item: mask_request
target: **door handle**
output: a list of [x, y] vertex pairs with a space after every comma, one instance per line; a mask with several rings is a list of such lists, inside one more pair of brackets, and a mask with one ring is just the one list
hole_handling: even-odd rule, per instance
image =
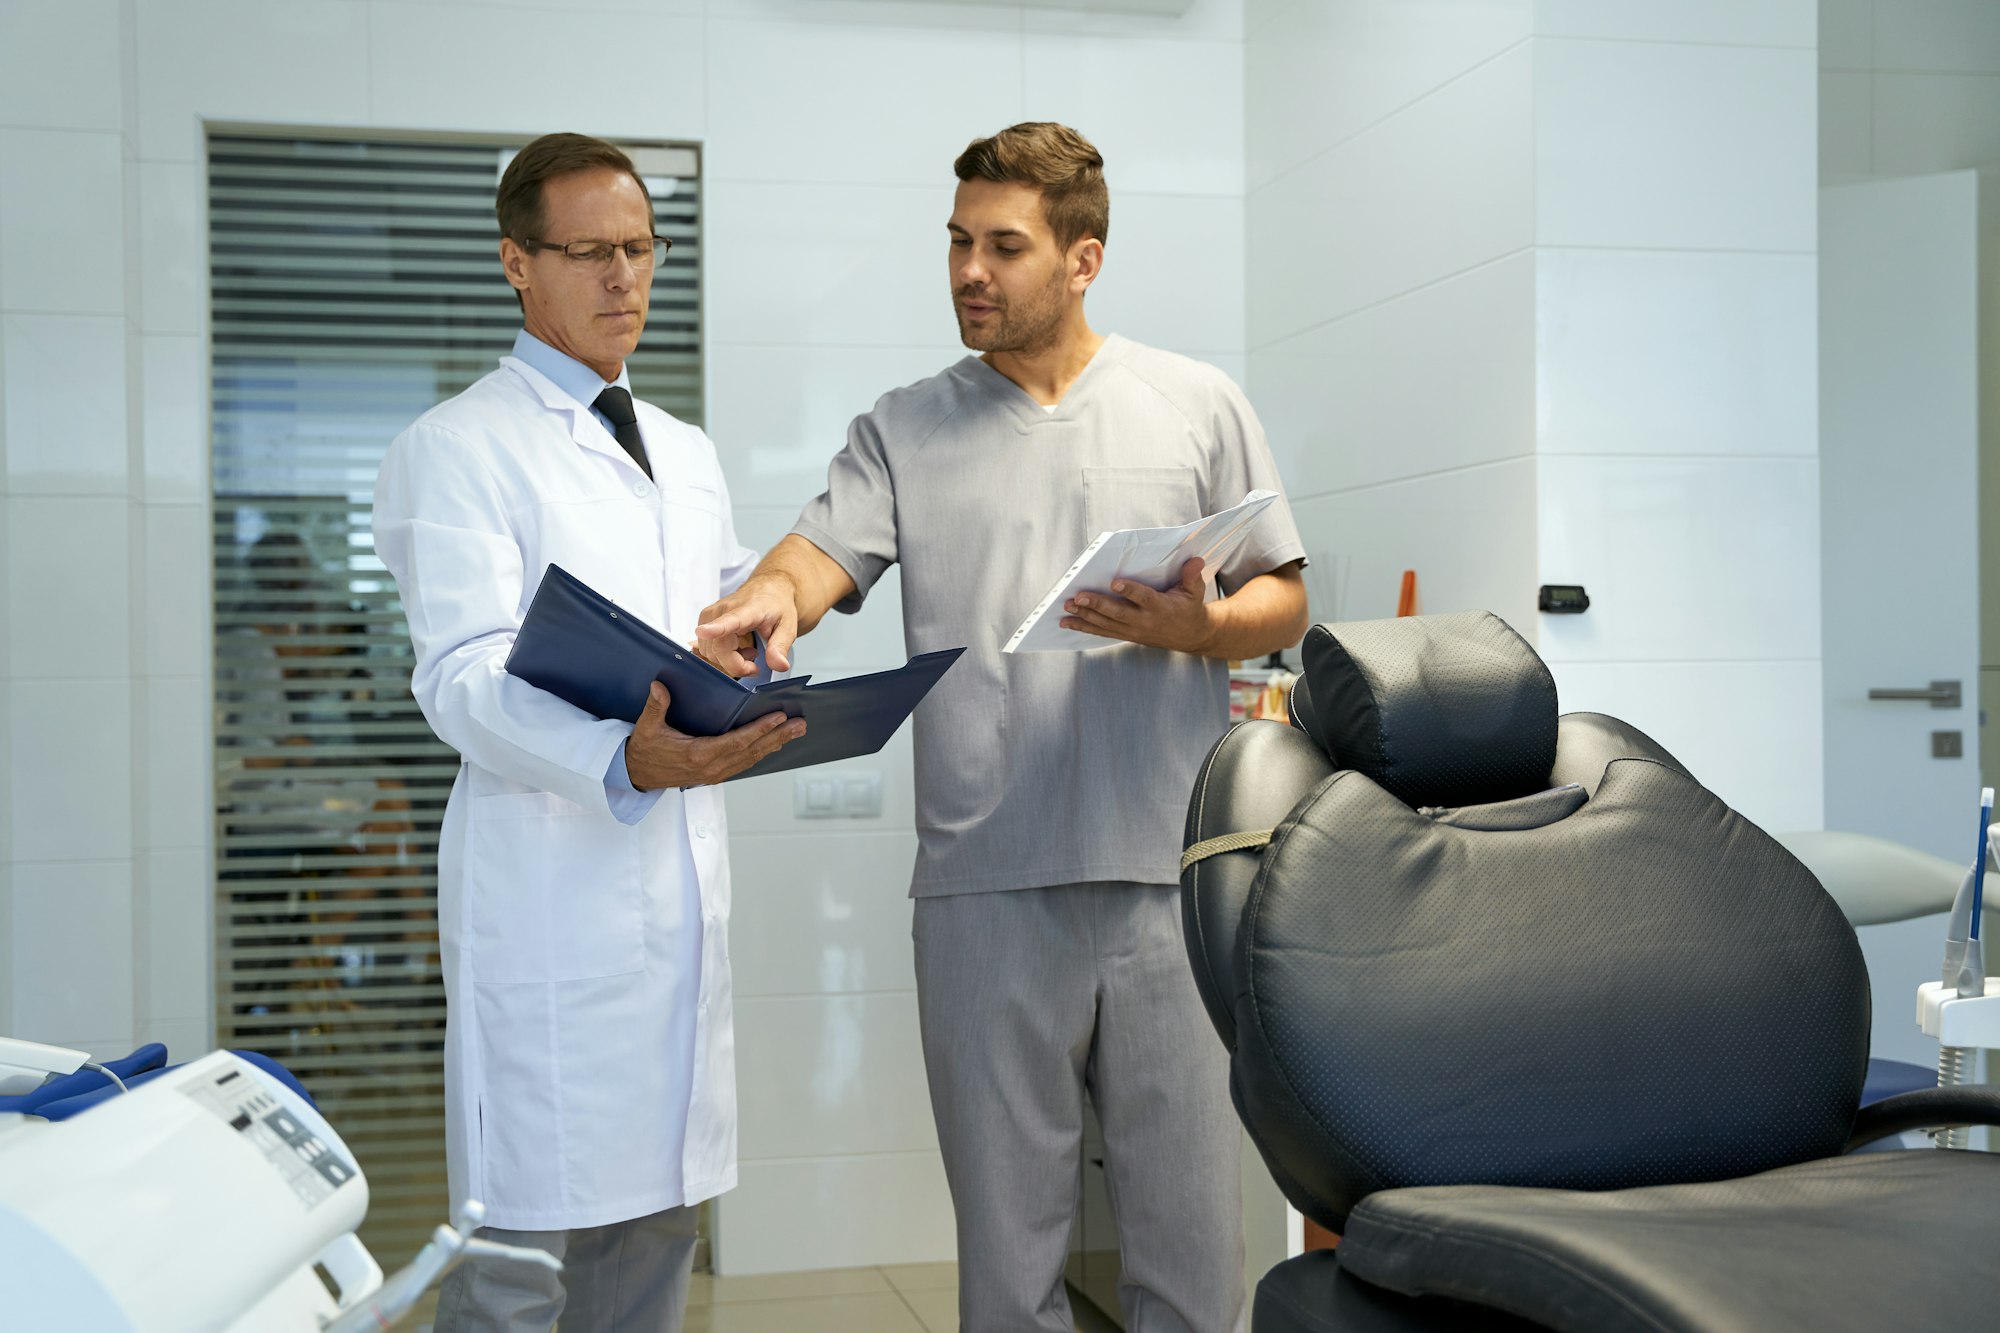
[[1919, 689], [1885, 688], [1870, 688], [1867, 697], [1872, 700], [1912, 701], [1927, 701], [1935, 709], [1954, 709], [1962, 707], [1962, 691], [1961, 682], [1956, 680], [1931, 681], [1929, 688]]

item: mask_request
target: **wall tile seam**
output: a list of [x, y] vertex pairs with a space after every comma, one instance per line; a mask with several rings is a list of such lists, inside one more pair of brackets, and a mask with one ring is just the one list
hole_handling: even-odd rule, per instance
[[1516, 51], [1531, 45], [1536, 39], [1532, 37], [1523, 37], [1455, 74], [1446, 80], [1388, 111], [1349, 134], [1313, 152], [1306, 157], [1260, 180], [1251, 181], [1246, 174], [1245, 191], [1246, 201], [1257, 192], [1274, 186], [1289, 176], [1304, 170], [1328, 155], [1391, 123], [1394, 119]]
[[1534, 456], [1547, 459], [1567, 459], [1633, 461], [1728, 463], [1739, 462], [1783, 462], [1818, 461], [1819, 455], [1816, 449], [1812, 452], [1759, 452], [1755, 453], [1711, 452], [1674, 453], [1654, 451], [1624, 451], [1538, 450]]
[[1978, 79], [2000, 80], [2000, 68], [1991, 69], [1965, 70], [1913, 68], [1888, 68], [1874, 67], [1866, 70], [1844, 71], [1866, 73], [1877, 79], [1903, 77], [1928, 78], [1945, 78], [1956, 77]]
[[1283, 344], [1372, 312], [1483, 270], [1547, 247], [1529, 243], [1431, 279], [1366, 304], [1277, 336], [1260, 343], [1248, 343], [1241, 354], [1248, 356], [1267, 352]]
[[1461, 465], [1333, 489], [1309, 492], [1287, 491], [1287, 500], [1295, 508], [1304, 502], [1347, 497], [1396, 486], [1403, 486], [1536, 461], [1539, 455], [1530, 452], [1512, 454]]
[[[890, 824], [881, 827], [866, 829], [757, 829], [732, 832], [732, 840], [809, 838], [821, 840], [895, 836], [914, 839], [917, 830], [913, 823]], [[859, 668], [852, 674], [864, 674], [869, 671], [890, 670], [894, 667]], [[844, 821], [828, 820], [805, 821], [815, 823], [832, 823]]]
[[1817, 258], [1818, 249], [1692, 246], [1656, 246], [1593, 244], [1555, 241], [1538, 241], [1526, 248], [1541, 252], [1624, 253], [1681, 255], [1737, 255], [1753, 257], [1790, 257]]
[[362, 52], [362, 104], [367, 110], [368, 120], [372, 123], [379, 123], [381, 119], [376, 100], [375, 75], [376, 60], [373, 38], [374, 18], [377, 5], [370, 0], [362, 6], [359, 38]]
[[101, 487], [93, 488], [70, 487], [64, 488], [44, 488], [35, 484], [32, 477], [16, 477], [7, 495], [9, 499], [26, 501], [75, 503], [90, 502], [102, 503], [123, 502], [141, 502], [128, 480], [109, 481]]
[[[38, 124], [0, 121], [0, 132], [19, 132], [79, 135], [116, 139], [124, 143], [130, 142], [122, 129], [106, 129], [81, 126]], [[128, 154], [131, 160], [136, 162], [140, 159]]]
[[[898, 191], [946, 197], [957, 182], [948, 176], [942, 179], [928, 178], [922, 181], [859, 176], [828, 179], [735, 174], [720, 170], [704, 174], [703, 185], [710, 195], [720, 186], [744, 186], [806, 190], [860, 190], [875, 193]], [[1241, 200], [1246, 194], [1242, 186], [1210, 190], [1145, 190], [1119, 187], [1114, 179], [1111, 183], [1114, 211], [1120, 202], [1131, 199], [1217, 201]], [[712, 208], [712, 199], [704, 203], [704, 210]], [[702, 143], [705, 151], [713, 140]]]
[[818, 1002], [838, 1000], [872, 999], [914, 996], [916, 992], [913, 986], [905, 988], [848, 991], [790, 992], [767, 994], [748, 994], [738, 990], [733, 997], [739, 1005], [746, 1002]]
[[1268, 12], [1261, 21], [1251, 22], [1247, 12], [1254, 0], [1245, 0], [1245, 14], [1242, 40], [1246, 43], [1277, 27], [1281, 20], [1293, 18], [1297, 11], [1314, 0], [1296, 0]]
[[80, 307], [61, 308], [0, 303], [0, 316], [11, 317], [95, 319], [123, 321], [128, 333], [143, 332], [136, 325], [125, 303], [121, 301], [116, 306]]
[[42, 686], [64, 684], [82, 685], [91, 684], [104, 685], [129, 684], [136, 685], [148, 678], [129, 673], [105, 674], [70, 673], [61, 675], [14, 672], [0, 679], [0, 684], [22, 684]]
[[1702, 657], [1670, 658], [1635, 657], [1562, 657], [1543, 650], [1538, 650], [1545, 663], [1551, 667], [1572, 666], [1752, 666], [1767, 665], [1778, 666], [1821, 665], [1824, 659], [1819, 656]]
[[879, 351], [922, 352], [959, 356], [970, 355], [970, 351], [960, 344], [926, 343], [921, 342], [899, 343], [872, 343], [868, 344], [800, 341], [762, 341], [739, 339], [708, 339], [706, 345], [709, 349], [734, 348], [755, 350], [832, 351], [857, 350]]
[[[427, 8], [450, 14], [476, 13], [484, 9], [508, 9], [545, 15], [552, 13], [551, 5], [530, 0], [335, 0], [350, 7], [375, 8]], [[581, 13], [624, 18], [657, 16], [684, 19], [703, 16], [708, 12], [705, 5], [696, 0], [684, 5], [667, 4], [656, 7], [608, 4], [581, 4], [561, 7], [562, 14]]]
[[[1670, 39], [1608, 37], [1576, 34], [1531, 33], [1406, 103], [1385, 113], [1353, 133], [1295, 162], [1257, 180], [1246, 180], [1246, 196], [1267, 188], [1325, 155], [1367, 133], [1475, 71], [1503, 57], [1518, 47], [1534, 42], [1591, 42], [1613, 45], [1629, 44], [1724, 49], [1793, 51], [1815, 51], [1817, 47], [1762, 43], [1738, 43], [1683, 41]], [[1990, 76], [1987, 71], [1957, 71], [1974, 76]], [[2000, 78], [1999, 69], [1989, 74]]]
[[941, 1159], [941, 1150], [905, 1149], [831, 1153], [821, 1155], [757, 1157], [738, 1152], [739, 1166], [757, 1165], [761, 1166], [818, 1165], [833, 1161], [855, 1161], [905, 1159]]
[[704, 11], [704, 17], [713, 23], [726, 25], [800, 28], [889, 30], [899, 33], [965, 33], [994, 35], [1014, 30], [1025, 42], [1038, 38], [1055, 42], [1098, 41], [1131, 42], [1168, 42], [1190, 46], [1243, 46], [1248, 36], [1185, 35], [1169, 32], [1071, 32], [1030, 26], [1029, 5], [1003, 6], [1017, 9], [1013, 20], [1008, 24], [946, 23], [872, 18], [843, 18], [810, 14], [792, 16], [725, 14]]
[[[141, 857], [137, 854], [117, 857], [31, 857], [19, 855], [18, 848], [15, 855], [7, 864], [15, 868], [45, 866], [65, 866], [69, 867], [86, 866], [134, 868]], [[17, 901], [21, 885], [18, 879], [14, 883]]]
[[[937, 368], [941, 372], [959, 359], [974, 353], [962, 346], [955, 349], [931, 345], [891, 343], [765, 343], [734, 339], [723, 341], [711, 341], [706, 344], [709, 349], [725, 348], [766, 351], [931, 351], [952, 359], [940, 363]], [[1162, 349], [1197, 358], [1204, 356], [1243, 356], [1248, 349], [1241, 347], [1191, 348], [1177, 347]]]
[[1609, 45], [1650, 45], [1710, 49], [1767, 50], [1818, 53], [1819, 45], [1772, 42], [1736, 42], [1707, 39], [1621, 36], [1591, 33], [1536, 32], [1530, 35], [1532, 39], [1547, 41], [1594, 43]]

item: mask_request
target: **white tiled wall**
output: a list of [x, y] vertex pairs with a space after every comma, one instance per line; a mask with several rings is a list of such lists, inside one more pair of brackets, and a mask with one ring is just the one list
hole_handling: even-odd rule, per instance
[[[451, 132], [556, 130], [703, 143], [709, 406], [746, 542], [766, 548], [819, 487], [848, 420], [887, 389], [930, 374], [958, 356], [943, 268], [952, 158], [969, 139], [1023, 118], [1070, 119], [1106, 151], [1115, 208], [1108, 267], [1090, 305], [1096, 325], [1245, 372], [1243, 0], [1197, 0], [1182, 18], [890, 0], [27, 0], [0, 6], [0, 546], [0, 1029], [116, 1052], [155, 1037], [183, 1052], [206, 1045], [211, 1025], [207, 338], [203, 122]], [[865, 766], [884, 776], [885, 814], [867, 822], [800, 824], [785, 779], [732, 789], [743, 1185], [720, 1204], [718, 1259], [737, 1272], [951, 1258], [952, 1228], [917, 1045], [906, 888], [915, 841], [906, 740]], [[889, 577], [857, 618], [839, 618], [806, 644], [803, 667], [837, 674], [903, 660], [896, 578]], [[542, 53], [575, 63], [578, 77], [541, 74]], [[125, 219], [123, 243], [77, 248]], [[609, 77], [630, 52], [636, 77]]]
[[[1246, 286], [1249, 383], [1307, 530], [1315, 618], [1391, 615], [1403, 569], [1416, 569], [1422, 610], [1489, 607], [1536, 641], [1555, 669], [1566, 707], [1612, 707], [1652, 731], [1753, 816], [1779, 827], [1819, 824], [1816, 250], [1817, 12], [1814, 0], [1735, 2], [1312, 3], [1271, 1], [1246, 13]], [[1533, 592], [1542, 581], [1585, 584], [1595, 607], [1576, 619], [1538, 615]], [[1729, 698], [1785, 706], [1700, 711], [1716, 689]], [[1749, 569], [1755, 585], [1733, 606], [1714, 595]]]
[[1484, 3], [1295, 0], [1252, 5], [1245, 22], [1247, 383], [1284, 474], [1312, 563], [1307, 586], [1316, 620], [1393, 615], [1403, 569], [1416, 568], [1425, 610], [1490, 606], [1522, 624], [1532, 603], [1534, 520], [1534, 128], [1533, 5], [1525, 0]]
[[1614, 711], [1655, 736], [1745, 814], [1775, 830], [1821, 824], [1816, 253], [1817, 15], [1813, 0], [1666, 7], [1546, 0], [1538, 9], [1536, 116], [1538, 493], [1540, 581], [1584, 584], [1594, 605], [1581, 617], [1541, 616], [1539, 646], [1555, 672], [1564, 706]]
[[[1822, 173], [1827, 182], [1981, 167], [1981, 347], [2000, 346], [2000, 208], [1996, 208], [2000, 161], [2000, 7], [1979, 0], [1823, 0], [1822, 28], [1837, 23], [1845, 39], [1833, 46], [1822, 40]], [[1993, 702], [2000, 693], [2000, 576], [1983, 579], [1982, 717], [1986, 720], [1981, 752], [1990, 783], [2000, 746], [1991, 750]], [[1982, 469], [1983, 570], [1993, 570], [2000, 547], [2000, 467]], [[1981, 435], [1985, 457], [2000, 449], [2000, 375], [1992, 372], [1990, 352], [1982, 374]]]
[[1820, 72], [1823, 103], [1820, 162], [1824, 181], [1834, 183], [1868, 177], [1918, 174], [2000, 164], [2000, 7], [1987, 0], [1821, 0]]

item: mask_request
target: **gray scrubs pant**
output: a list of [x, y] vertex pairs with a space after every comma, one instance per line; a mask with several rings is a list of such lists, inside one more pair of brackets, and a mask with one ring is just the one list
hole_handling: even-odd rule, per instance
[[1237, 1122], [1227, 1093], [1227, 1056], [1201, 1006], [1184, 946], [1177, 887], [1163, 885], [1093, 884], [918, 898], [913, 913], [920, 1023], [931, 1097], [956, 1216], [961, 1333], [1055, 1333], [1073, 1328], [1062, 1278], [1080, 1189], [1083, 1100], [1087, 1087], [1103, 1128], [1109, 1189], [1121, 1251], [1120, 1302], [1129, 1333], [1239, 1333], [1246, 1325]]
[[433, 1333], [550, 1333], [560, 1317], [563, 1333], [677, 1333], [681, 1329], [697, 1235], [698, 1206], [689, 1205], [606, 1226], [552, 1231], [520, 1231], [481, 1227], [476, 1235], [502, 1243], [545, 1250], [565, 1262], [560, 1275], [536, 1265], [481, 1260], [463, 1263], [446, 1275], [441, 1290]]

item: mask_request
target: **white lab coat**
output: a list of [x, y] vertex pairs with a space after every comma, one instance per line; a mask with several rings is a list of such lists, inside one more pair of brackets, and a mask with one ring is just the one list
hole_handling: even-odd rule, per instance
[[[447, 1153], [452, 1199], [479, 1198], [493, 1227], [546, 1231], [611, 1223], [712, 1197], [735, 1184], [736, 1115], [727, 932], [730, 898], [723, 799], [716, 786], [666, 793], [636, 825], [613, 817], [603, 779], [630, 724], [600, 720], [505, 673], [503, 663], [546, 565], [556, 563], [683, 643], [693, 641], [699, 611], [746, 578], [756, 554], [738, 545], [715, 449], [704, 433], [642, 402], [637, 409], [656, 484], [649, 481], [590, 412], [525, 363], [506, 356], [497, 370], [418, 420], [393, 442], [377, 480], [374, 521], [377, 549], [399, 585], [417, 656], [412, 689], [434, 731], [464, 759], [446, 809], [439, 846], [439, 921], [447, 999]], [[691, 1065], [667, 1058], [669, 1014], [699, 996]], [[699, 922], [688, 918], [688, 866], [698, 881]]]

